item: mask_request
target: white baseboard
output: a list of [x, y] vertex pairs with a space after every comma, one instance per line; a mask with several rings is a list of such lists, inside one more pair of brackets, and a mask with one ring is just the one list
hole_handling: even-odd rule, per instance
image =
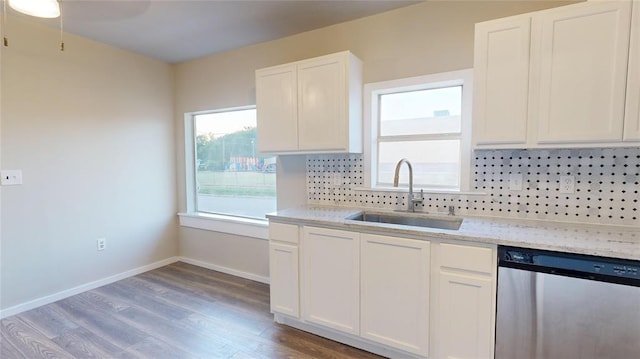
[[269, 278], [251, 273], [209, 263], [185, 257], [181, 257], [175, 256], [153, 263], [108, 277], [49, 295], [16, 305], [0, 311], [0, 319], [4, 318], [67, 298], [108, 284], [168, 265], [179, 261], [205, 268], [236, 276], [247, 279], [263, 283], [269, 284]]
[[253, 273], [246, 272], [206, 262], [185, 257], [178, 257], [179, 261], [201, 267], [224, 273], [247, 279], [267, 284], [271, 283], [270, 282], [269, 277], [260, 276]]
[[174, 263], [180, 260], [180, 257], [171, 257], [166, 259], [143, 266], [95, 281], [91, 282], [69, 289], [65, 290], [43, 297], [10, 307], [0, 311], [0, 319], [2, 319], [29, 310], [64, 299], [74, 295], [106, 285], [130, 277]]

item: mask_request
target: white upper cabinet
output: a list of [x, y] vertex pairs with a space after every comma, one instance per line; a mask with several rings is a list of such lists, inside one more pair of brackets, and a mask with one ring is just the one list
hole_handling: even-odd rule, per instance
[[624, 139], [626, 141], [640, 141], [640, 1], [635, 0], [633, 6], [633, 19], [631, 33], [628, 76], [627, 81]]
[[256, 104], [257, 110], [258, 150], [262, 152], [296, 151], [298, 147], [297, 94], [297, 70], [295, 65], [285, 65], [256, 71]]
[[[477, 24], [476, 29], [474, 66], [476, 86], [474, 90], [474, 146], [478, 148], [515, 148], [597, 146], [609, 145], [616, 146], [624, 145], [623, 140], [634, 141], [640, 140], [637, 109], [640, 96], [637, 89], [638, 70], [633, 68], [635, 54], [631, 54], [631, 64], [628, 70], [631, 23], [631, 1], [588, 1], [585, 2]], [[637, 15], [633, 25], [635, 33], [640, 19]], [[632, 50], [637, 52], [637, 41], [631, 42]]]
[[527, 139], [527, 119], [529, 75], [530, 25], [531, 20], [529, 16], [518, 16], [477, 24], [475, 29], [474, 74], [474, 102], [473, 131], [475, 144], [525, 144]]
[[258, 126], [258, 148], [261, 153], [341, 153], [362, 151], [362, 62], [349, 52], [345, 51], [289, 64], [256, 70], [256, 95]]
[[340, 57], [330, 57], [306, 61], [298, 66], [298, 77], [299, 93], [298, 102], [299, 150], [343, 150], [348, 140], [349, 128], [347, 107], [348, 91], [345, 81], [347, 74], [347, 66], [344, 66], [344, 59]]
[[533, 17], [533, 29], [532, 74], [538, 78], [538, 89], [534, 88], [532, 105], [537, 113], [537, 143], [593, 142], [621, 141], [622, 137], [631, 13], [631, 3], [620, 1], [595, 1], [543, 11]]

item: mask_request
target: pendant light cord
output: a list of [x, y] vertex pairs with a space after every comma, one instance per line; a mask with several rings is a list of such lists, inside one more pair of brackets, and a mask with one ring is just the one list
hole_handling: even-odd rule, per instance
[[2, 34], [3, 38], [3, 46], [8, 47], [8, 40], [6, 36], [6, 31], [7, 13], [6, 4], [7, 0], [3, 0], [3, 19], [1, 29]]
[[60, 9], [60, 51], [64, 51], [65, 49], [63, 37], [63, 2], [62, 0], [58, 0]]

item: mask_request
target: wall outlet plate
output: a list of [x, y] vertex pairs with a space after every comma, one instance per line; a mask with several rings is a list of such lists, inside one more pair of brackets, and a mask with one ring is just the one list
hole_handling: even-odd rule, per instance
[[22, 183], [22, 171], [20, 170], [3, 170], [1, 171], [0, 172], [0, 183], [2, 186], [17, 185], [21, 185]]
[[573, 176], [561, 176], [560, 179], [560, 183], [559, 192], [561, 193], [570, 194], [575, 192], [575, 177]]
[[523, 187], [523, 175], [520, 173], [513, 173], [509, 175], [509, 190], [516, 191], [522, 191]]
[[97, 250], [100, 251], [104, 250], [106, 247], [106, 238], [98, 238], [96, 241], [97, 246]]
[[341, 173], [334, 173], [333, 176], [333, 185], [336, 186], [336, 187], [341, 185], [343, 180], [342, 175]]

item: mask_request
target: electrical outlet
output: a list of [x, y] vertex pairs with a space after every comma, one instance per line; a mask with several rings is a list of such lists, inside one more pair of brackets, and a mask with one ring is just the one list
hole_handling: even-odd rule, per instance
[[560, 185], [559, 192], [561, 193], [570, 194], [575, 192], [575, 177], [573, 176], [561, 176], [560, 179]]
[[334, 173], [333, 176], [333, 185], [336, 186], [340, 186], [342, 183], [342, 175], [339, 173]]
[[96, 240], [97, 244], [97, 250], [100, 251], [104, 250], [106, 247], [106, 238], [100, 238]]
[[516, 191], [522, 191], [523, 187], [523, 175], [520, 173], [513, 173], [509, 175], [509, 190]]
[[21, 185], [22, 183], [22, 171], [20, 170], [2, 170], [4, 171], [0, 171], [0, 184], [4, 186], [15, 185]]

